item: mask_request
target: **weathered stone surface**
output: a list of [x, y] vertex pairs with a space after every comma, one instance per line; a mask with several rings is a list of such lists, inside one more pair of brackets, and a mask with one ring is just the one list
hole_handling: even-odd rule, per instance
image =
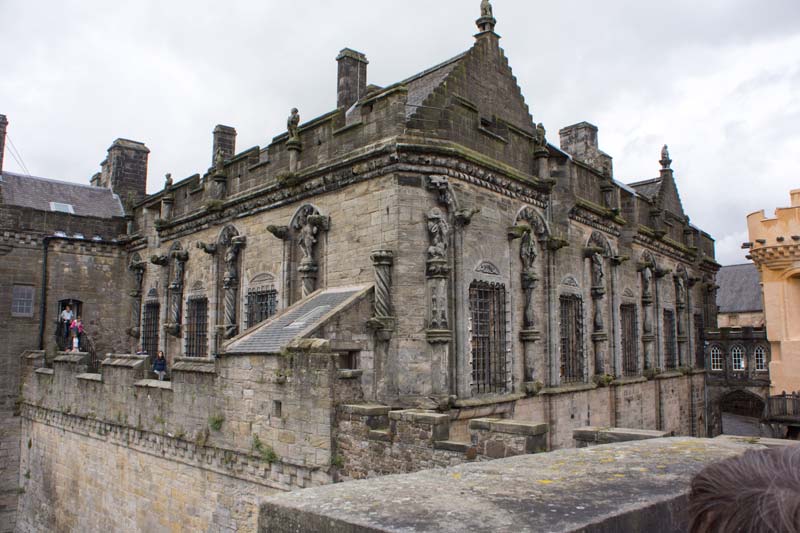
[[713, 440], [685, 438], [665, 438], [522, 456], [479, 464], [472, 464], [318, 488], [269, 498], [260, 506], [259, 531], [263, 533], [284, 533], [301, 531], [406, 533], [413, 531], [435, 531], [443, 533], [482, 532], [520, 532], [623, 531], [682, 532], [687, 526], [686, 497], [691, 477], [708, 464], [758, 447]]
[[585, 427], [573, 430], [573, 436], [576, 443], [576, 447], [582, 447], [603, 444], [669, 437], [669, 433], [661, 431], [623, 428], [611, 428]]

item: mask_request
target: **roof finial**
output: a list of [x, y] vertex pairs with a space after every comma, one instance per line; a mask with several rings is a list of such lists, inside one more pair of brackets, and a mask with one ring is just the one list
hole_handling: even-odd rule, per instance
[[672, 162], [669, 155], [668, 146], [664, 145], [661, 152], [661, 158], [660, 162], [662, 166], [662, 170], [669, 170]]
[[476, 22], [477, 25], [481, 33], [488, 32], [493, 32], [496, 24], [496, 20], [493, 15], [493, 9], [490, 0], [481, 0], [481, 16]]

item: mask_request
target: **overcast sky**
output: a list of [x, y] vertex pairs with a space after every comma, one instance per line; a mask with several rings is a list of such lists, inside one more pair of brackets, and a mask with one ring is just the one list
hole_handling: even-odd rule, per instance
[[[228, 124], [238, 129], [237, 151], [266, 143], [284, 131], [289, 108], [298, 107], [304, 122], [336, 107], [336, 54], [347, 45], [369, 56], [369, 83], [385, 86], [460, 53], [472, 45], [480, 0], [257, 0], [140, 0], [131, 3], [102, 0], [0, 0], [0, 112], [9, 116], [9, 134], [31, 175], [88, 183], [113, 140], [122, 137], [143, 141], [151, 149], [147, 192], [160, 190], [166, 171], [177, 180], [207, 169], [211, 162], [211, 133], [215, 124]], [[717, 238], [717, 258], [723, 265], [745, 262], [740, 244], [747, 239], [745, 217], [749, 212], [788, 205], [788, 191], [800, 185], [800, 0], [563, 0], [493, 0], [498, 34], [535, 120], [545, 123], [554, 144], [560, 127], [586, 120], [600, 127], [600, 147], [614, 158], [615, 178], [625, 183], [658, 176], [660, 147], [669, 144], [682, 201], [691, 221]], [[22, 171], [6, 149], [5, 170]]]

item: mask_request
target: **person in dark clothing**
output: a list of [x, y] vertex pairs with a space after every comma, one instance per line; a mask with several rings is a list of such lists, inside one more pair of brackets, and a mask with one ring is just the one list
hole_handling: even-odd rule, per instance
[[166, 376], [167, 362], [163, 351], [159, 350], [157, 356], [154, 361], [153, 366], [153, 372], [157, 374], [159, 381], [163, 381], [165, 376]]

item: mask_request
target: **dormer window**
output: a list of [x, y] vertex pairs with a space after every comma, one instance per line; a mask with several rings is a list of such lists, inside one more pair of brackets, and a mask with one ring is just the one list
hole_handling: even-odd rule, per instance
[[70, 214], [74, 214], [74, 210], [71, 204], [56, 202], [49, 202], [51, 211], [57, 212], [61, 212]]

